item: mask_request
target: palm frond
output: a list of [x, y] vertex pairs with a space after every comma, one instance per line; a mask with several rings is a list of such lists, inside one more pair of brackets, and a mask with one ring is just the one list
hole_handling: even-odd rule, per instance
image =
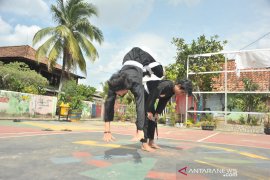
[[40, 30], [34, 35], [32, 45], [33, 43], [33, 47], [35, 45], [40, 41], [47, 36], [50, 36], [54, 34], [55, 28], [53, 27], [48, 27]]
[[72, 17], [75, 21], [74, 21], [75, 23], [77, 19], [78, 20], [81, 19], [85, 17], [89, 17], [87, 18], [94, 16], [92, 15], [97, 16], [98, 16], [97, 8], [94, 5], [83, 2], [81, 2], [77, 4], [72, 7], [69, 12], [68, 11], [70, 17]]
[[93, 30], [94, 36], [93, 36], [96, 41], [99, 42], [100, 45], [104, 40], [103, 34], [101, 30], [95, 26], [91, 25], [93, 26], [91, 26]]
[[94, 60], [98, 57], [98, 53], [95, 47], [94, 46], [83, 34], [79, 33], [78, 33], [76, 37], [79, 42], [80, 45], [83, 51], [86, 55], [91, 61], [96, 61]]
[[55, 35], [50, 38], [37, 49], [36, 53], [35, 58], [39, 61], [43, 58], [47, 57], [47, 54], [56, 41], [57, 39], [56, 35]]
[[94, 33], [92, 27], [91, 29], [91, 25], [88, 19], [86, 18], [84, 18], [78, 21], [77, 22], [73, 27], [74, 31], [77, 31], [83, 34], [87, 37], [92, 40], [94, 39]]
[[48, 64], [49, 69], [53, 69], [52, 68], [56, 63], [57, 59], [60, 57], [63, 50], [62, 45], [62, 43], [60, 39], [58, 39], [58, 40], [54, 45], [50, 51], [49, 55], [48, 56], [49, 61]]

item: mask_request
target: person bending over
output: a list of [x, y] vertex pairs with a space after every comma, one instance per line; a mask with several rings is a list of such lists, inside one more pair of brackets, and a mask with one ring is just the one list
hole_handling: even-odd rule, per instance
[[[172, 81], [168, 80], [159, 80], [155, 81], [150, 81], [146, 82], [145, 87], [145, 104], [146, 118], [144, 128], [144, 139], [140, 142], [146, 143], [149, 138], [148, 146], [152, 148], [157, 149], [161, 148], [160, 147], [154, 143], [154, 137], [155, 131], [157, 124], [158, 116], [162, 113], [166, 106], [166, 105], [172, 96], [175, 95], [187, 94], [189, 96], [193, 95], [192, 94], [192, 82], [189, 80], [177, 80], [174, 84]], [[159, 99], [156, 109], [155, 107], [155, 103], [157, 99]], [[146, 149], [146, 151], [154, 151], [151, 149]], [[143, 145], [142, 148], [143, 150]]]

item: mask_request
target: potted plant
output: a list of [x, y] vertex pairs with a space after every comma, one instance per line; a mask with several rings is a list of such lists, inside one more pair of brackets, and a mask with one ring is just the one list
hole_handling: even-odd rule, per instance
[[81, 119], [82, 112], [83, 106], [83, 96], [79, 95], [74, 95], [76, 96], [72, 96], [68, 98], [70, 106], [70, 108], [69, 117], [70, 121], [77, 121]]
[[76, 121], [80, 120], [83, 108], [83, 101], [85, 98], [82, 93], [79, 85], [77, 85], [76, 81], [72, 80], [68, 81], [66, 81], [63, 85], [62, 91], [59, 95], [58, 103], [62, 103], [62, 102], [66, 104], [68, 103], [69, 105], [69, 110], [68, 117], [70, 121]]
[[201, 119], [201, 126], [202, 130], [214, 130], [216, 126], [216, 121], [214, 120], [212, 115], [207, 114], [204, 118]]

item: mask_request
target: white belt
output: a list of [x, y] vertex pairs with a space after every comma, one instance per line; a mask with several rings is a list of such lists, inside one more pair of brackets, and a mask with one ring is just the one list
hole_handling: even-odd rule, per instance
[[138, 67], [144, 71], [142, 72], [146, 72], [147, 71], [151, 74], [153, 74], [153, 71], [150, 69], [157, 66], [161, 64], [157, 62], [153, 62], [146, 66], [144, 66], [140, 63], [136, 61], [132, 60], [129, 60], [127, 61], [123, 64], [123, 66], [128, 65], [130, 65]]
[[153, 62], [148, 65], [151, 69], [152, 68], [155, 67], [161, 64], [158, 62]]
[[144, 85], [144, 88], [149, 95], [149, 90], [147, 86], [147, 85], [146, 81], [143, 85]]
[[128, 65], [136, 66], [137, 67], [143, 70], [144, 71], [143, 65], [140, 63], [136, 61], [132, 60], [130, 60], [126, 61], [123, 65], [123, 66]]

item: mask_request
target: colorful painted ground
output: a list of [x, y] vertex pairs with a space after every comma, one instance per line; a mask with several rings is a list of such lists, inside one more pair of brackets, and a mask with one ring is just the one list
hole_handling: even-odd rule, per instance
[[25, 121], [17, 122], [1, 120], [0, 125], [0, 179], [6, 180], [13, 179], [93, 179], [137, 180], [144, 179], [150, 180], [155, 179], [169, 180], [178, 179], [269, 179], [270, 175], [269, 169], [270, 165], [270, 136], [259, 134], [250, 134], [228, 133], [213, 131], [206, 131], [159, 126], [159, 139], [154, 140], [163, 148], [151, 153], [140, 150], [141, 143], [129, 141], [135, 132], [135, 126], [130, 123], [112, 123], [112, 130], [117, 140], [110, 143], [106, 143], [102, 141], [103, 131], [103, 123], [98, 121], [91, 121], [75, 123], [50, 121]]

